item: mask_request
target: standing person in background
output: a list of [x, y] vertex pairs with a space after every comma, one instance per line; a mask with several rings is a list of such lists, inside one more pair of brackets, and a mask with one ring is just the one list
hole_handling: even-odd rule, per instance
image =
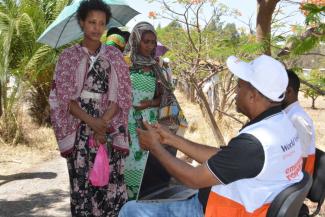
[[148, 153], [140, 148], [136, 128], [139, 128], [141, 123], [141, 119], [146, 120], [151, 123], [157, 122], [158, 118], [158, 109], [162, 100], [163, 90], [163, 86], [169, 88], [169, 84], [164, 78], [161, 68], [155, 59], [155, 51], [157, 44], [157, 36], [153, 26], [147, 22], [141, 22], [136, 24], [132, 31], [127, 49], [129, 52], [130, 64], [130, 74], [132, 86], [132, 103], [133, 107], [130, 109], [129, 116], [130, 151], [130, 154], [127, 159], [126, 164], [125, 176], [128, 187], [129, 199], [135, 199], [138, 192], [140, 183], [143, 175], [144, 169], [148, 155]]
[[162, 67], [164, 72], [165, 77], [168, 82], [173, 85], [172, 71], [169, 64], [170, 64], [170, 59], [166, 57], [162, 59], [163, 61]]
[[[58, 60], [55, 71], [53, 83], [49, 99], [51, 110], [51, 119], [61, 154], [67, 160], [70, 182], [70, 193], [71, 213], [73, 217], [92, 216], [116, 216], [122, 206], [127, 200], [126, 186], [124, 180], [124, 170], [125, 158], [129, 150], [128, 138], [122, 128], [127, 129], [127, 118], [131, 102], [131, 91], [129, 74], [127, 65], [124, 63], [122, 54], [118, 49], [100, 44], [100, 39], [111, 16], [110, 7], [101, 0], [82, 0], [77, 11], [77, 18], [84, 35], [82, 42], [63, 51]], [[89, 180], [89, 173], [93, 166], [95, 157], [98, 149], [98, 144], [104, 144], [109, 153], [109, 162], [110, 172], [108, 185], [101, 187], [93, 186]], [[89, 144], [92, 139], [96, 141], [95, 147]]]
[[305, 171], [312, 175], [314, 170], [315, 154], [315, 131], [314, 127], [313, 122], [309, 115], [307, 114], [299, 103], [298, 99], [298, 95], [300, 87], [300, 80], [293, 70], [287, 70], [289, 81], [288, 88], [287, 86], [286, 95], [283, 104], [284, 111], [286, 112], [292, 122], [294, 126], [297, 130], [300, 141], [302, 145], [303, 167]]
[[123, 31], [116, 27], [115, 27], [108, 29], [107, 36], [106, 45], [111, 46], [117, 47], [123, 54], [123, 52], [124, 50], [129, 38], [130, 34], [128, 31]]

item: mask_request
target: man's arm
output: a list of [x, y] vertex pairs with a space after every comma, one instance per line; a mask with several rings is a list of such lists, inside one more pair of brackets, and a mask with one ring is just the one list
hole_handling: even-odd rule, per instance
[[228, 145], [224, 147], [216, 154], [206, 161], [208, 162], [198, 167], [193, 167], [169, 154], [162, 146], [161, 137], [157, 132], [160, 131], [151, 127], [148, 123], [144, 123], [147, 130], [143, 130], [137, 129], [140, 144], [143, 149], [148, 150], [156, 157], [167, 170], [172, 175], [186, 185], [193, 188], [200, 188], [215, 185], [220, 183], [227, 184], [242, 179], [256, 177], [263, 168], [265, 159], [263, 146], [257, 138], [252, 135], [243, 133], [231, 140]]
[[220, 149], [213, 147], [196, 143], [181, 137], [171, 133], [168, 129], [163, 128], [161, 125], [157, 125], [156, 128], [161, 138], [161, 143], [163, 144], [167, 144], [179, 150], [193, 159], [200, 163], [202, 163], [206, 161], [216, 154]]
[[147, 123], [144, 123], [147, 130], [137, 129], [140, 144], [143, 149], [148, 150], [155, 156], [171, 175], [185, 185], [191, 188], [201, 188], [215, 185], [221, 183], [213, 174], [208, 168], [205, 164], [201, 165], [197, 167], [194, 167], [178, 159], [173, 156], [166, 150], [164, 148], [159, 141], [159, 136], [154, 129], [150, 127]]

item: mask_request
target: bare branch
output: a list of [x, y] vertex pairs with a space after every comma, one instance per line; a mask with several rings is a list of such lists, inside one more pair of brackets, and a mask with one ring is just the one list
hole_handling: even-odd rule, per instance
[[165, 0], [162, 1], [162, 2], [166, 9], [171, 12], [177, 15], [181, 16], [184, 15], [171, 9], [165, 1]]
[[207, 81], [217, 74], [227, 69], [222, 67], [224, 66], [220, 66], [220, 69], [216, 70], [211, 74], [198, 83], [198, 87], [201, 88], [202, 85]]
[[198, 47], [196, 47], [191, 35], [190, 30], [188, 18], [188, 13], [189, 5], [188, 7], [187, 5], [186, 10], [183, 15], [186, 23], [185, 23], [186, 25], [187, 35], [192, 46], [194, 50], [198, 53], [199, 53], [198, 49], [196, 48]]
[[311, 55], [324, 56], [325, 58], [325, 54], [319, 53], [306, 53], [301, 55]]
[[217, 111], [228, 117], [229, 117], [234, 120], [243, 125], [245, 123], [243, 122], [237, 118], [232, 115], [229, 114], [225, 112], [220, 110], [217, 108], [215, 108]]

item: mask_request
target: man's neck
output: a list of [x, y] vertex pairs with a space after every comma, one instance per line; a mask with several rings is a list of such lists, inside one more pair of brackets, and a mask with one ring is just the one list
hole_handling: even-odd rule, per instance
[[260, 109], [255, 110], [254, 113], [251, 114], [249, 118], [251, 122], [251, 120], [253, 120], [260, 115], [266, 111], [273, 107], [276, 107], [282, 105], [279, 103], [270, 102], [266, 104], [263, 104], [263, 107], [262, 105], [258, 107]]

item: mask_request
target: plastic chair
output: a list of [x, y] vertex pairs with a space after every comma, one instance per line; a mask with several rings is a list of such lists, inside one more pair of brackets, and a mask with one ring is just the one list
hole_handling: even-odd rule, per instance
[[313, 202], [317, 203], [317, 207], [315, 211], [310, 216], [308, 207], [304, 204], [301, 209], [300, 212], [300, 217], [305, 217], [309, 216], [313, 217], [317, 215], [320, 211], [320, 210], [325, 198], [325, 155], [323, 151], [319, 149], [316, 149], [315, 160], [315, 166], [313, 176], [313, 182], [310, 190], [307, 197], [309, 199]]
[[279, 193], [272, 202], [269, 208], [267, 213], [267, 217], [298, 217], [300, 209], [309, 191], [312, 184], [312, 179], [310, 175], [304, 172], [304, 174], [303, 179], [299, 182], [292, 185], [288, 187]]

